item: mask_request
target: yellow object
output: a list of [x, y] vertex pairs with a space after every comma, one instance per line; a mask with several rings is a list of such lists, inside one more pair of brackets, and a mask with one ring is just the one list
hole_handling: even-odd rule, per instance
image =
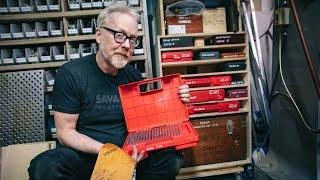
[[90, 180], [131, 180], [133, 175], [133, 173], [136, 163], [131, 157], [131, 156], [117, 146], [112, 144], [105, 144], [101, 149], [99, 152], [97, 160]]

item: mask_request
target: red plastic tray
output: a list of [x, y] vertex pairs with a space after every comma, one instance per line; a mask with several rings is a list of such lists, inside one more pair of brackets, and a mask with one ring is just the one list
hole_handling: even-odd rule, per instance
[[[137, 133], [165, 126], [178, 125], [182, 127], [180, 136], [159, 139], [159, 141], [150, 140], [136, 144], [139, 152], [142, 150], [150, 151], [171, 146], [176, 146], [176, 148], [189, 147], [194, 146], [198, 140], [198, 136], [188, 119], [188, 111], [186, 106], [180, 99], [177, 93], [178, 91], [178, 87], [183, 83], [180, 77], [180, 73], [166, 76], [132, 83], [119, 86], [119, 91], [127, 127], [130, 137], [130, 133]], [[155, 90], [141, 91], [141, 87], [147, 84], [151, 84], [152, 83], [158, 83], [161, 87]], [[132, 143], [128, 143], [128, 137], [124, 145], [123, 149], [130, 153]]]

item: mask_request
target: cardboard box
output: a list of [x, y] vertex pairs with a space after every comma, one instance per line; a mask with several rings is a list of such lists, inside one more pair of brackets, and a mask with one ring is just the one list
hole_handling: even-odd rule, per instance
[[167, 24], [168, 30], [168, 34], [176, 34], [195, 33], [202, 33], [203, 31], [202, 15], [191, 15], [189, 16], [170, 16], [166, 17]]
[[217, 8], [207, 9], [203, 10], [202, 14], [203, 28], [203, 32], [206, 33], [220, 33], [227, 32], [226, 17], [225, 8], [223, 7], [219, 7], [221, 8]]
[[5, 180], [25, 180], [29, 179], [28, 171], [27, 170], [30, 164], [30, 161], [36, 156], [42, 152], [43, 152], [50, 149], [54, 149], [55, 147], [55, 143], [54, 141], [50, 141], [48, 142], [44, 142], [32, 143], [22, 144], [10, 145], [5, 147], [1, 147], [0, 151], [1, 159], [1, 174], [0, 179]]

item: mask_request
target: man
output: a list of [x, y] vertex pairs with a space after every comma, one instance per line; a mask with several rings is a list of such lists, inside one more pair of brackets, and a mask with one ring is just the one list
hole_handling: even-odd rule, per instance
[[[32, 160], [28, 171], [31, 180], [58, 179], [73, 179], [77, 180], [84, 179], [89, 179], [95, 164], [98, 152], [104, 143], [111, 143], [116, 145], [122, 147], [127, 134], [123, 113], [119, 97], [118, 86], [127, 83], [142, 80], [141, 74], [131, 66], [127, 64], [132, 55], [137, 37], [137, 25], [138, 15], [128, 7], [112, 6], [102, 11], [97, 20], [98, 27], [96, 31], [96, 41], [100, 47], [98, 53], [80, 59], [71, 61], [60, 67], [56, 76], [53, 94], [53, 105], [55, 121], [57, 132], [57, 137], [62, 147], [44, 152]], [[136, 169], [136, 175], [137, 179], [173, 179], [177, 174], [181, 166], [182, 162], [181, 156], [178, 152], [171, 148], [156, 151], [148, 153], [148, 158], [142, 159], [144, 152], [137, 154], [135, 146], [131, 157], [138, 162]], [[188, 86], [181, 86], [178, 92], [182, 101], [187, 102], [189, 97]]]

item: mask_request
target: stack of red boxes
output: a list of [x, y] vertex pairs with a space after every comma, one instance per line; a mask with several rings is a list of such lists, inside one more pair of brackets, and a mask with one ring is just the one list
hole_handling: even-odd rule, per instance
[[[222, 112], [235, 111], [239, 110], [240, 106], [240, 101], [230, 101], [224, 102], [208, 103], [208, 101], [221, 101], [226, 98], [230, 98], [243, 97], [247, 96], [247, 90], [245, 89], [232, 90], [226, 89], [228, 90], [222, 89], [212, 89], [208, 90], [200, 90], [190, 91], [190, 103], [188, 109], [189, 114], [193, 114], [213, 112]], [[184, 78], [183, 80], [185, 84], [189, 85], [190, 88], [208, 87], [217, 86], [224, 86], [231, 85], [232, 79], [232, 75], [223, 75], [219, 76], [211, 76], [192, 78]], [[197, 104], [191, 104], [195, 102]]]
[[193, 52], [191, 51], [178, 51], [174, 52], [163, 52], [161, 55], [162, 62], [173, 62], [188, 61], [192, 61], [193, 57]]

